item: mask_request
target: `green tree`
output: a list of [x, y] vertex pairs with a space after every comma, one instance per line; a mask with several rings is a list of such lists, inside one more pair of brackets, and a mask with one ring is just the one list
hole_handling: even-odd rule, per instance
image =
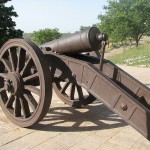
[[61, 37], [66, 37], [71, 35], [71, 33], [69, 32], [65, 33], [60, 33], [62, 34]]
[[91, 28], [91, 26], [81, 26], [80, 29], [80, 31], [84, 31]]
[[8, 39], [15, 38], [20, 38], [22, 37], [22, 33], [24, 33], [20, 30], [16, 30], [15, 28], [16, 24], [15, 23], [12, 19], [12, 17], [16, 17], [18, 16], [16, 12], [14, 10], [13, 6], [7, 7], [5, 5], [8, 1], [12, 1], [10, 0], [0, 0], [0, 47], [1, 47], [3, 43], [7, 41]]
[[113, 42], [121, 42], [125, 40], [133, 40], [136, 42], [136, 46], [138, 46], [139, 42], [139, 41], [143, 35], [144, 34], [149, 32], [150, 30], [150, 0], [109, 0], [108, 2], [108, 6], [103, 7], [106, 11], [107, 12], [103, 15], [99, 15], [98, 17], [100, 21], [100, 25], [99, 27], [104, 31], [108, 33], [111, 38]]
[[27, 40], [31, 40], [32, 33], [23, 33], [23, 38]]
[[91, 26], [82, 26], [80, 27], [80, 31], [84, 31], [90, 29], [92, 27], [97, 27], [98, 25], [99, 24], [94, 24]]
[[40, 45], [49, 41], [53, 40], [54, 39], [59, 39], [57, 38], [61, 37], [62, 34], [58, 31], [60, 30], [56, 28], [55, 29], [51, 29], [45, 28], [47, 29], [42, 29], [38, 31], [34, 31], [31, 37], [34, 42], [39, 45]]

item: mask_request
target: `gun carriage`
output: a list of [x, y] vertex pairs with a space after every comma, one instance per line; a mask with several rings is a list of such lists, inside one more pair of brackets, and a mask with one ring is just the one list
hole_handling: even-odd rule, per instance
[[[82, 107], [91, 103], [96, 99], [102, 102], [110, 109], [138, 131], [149, 140], [150, 138], [150, 89], [114, 64], [104, 58], [104, 51], [108, 38], [106, 34], [100, 32], [98, 28], [93, 27], [86, 31], [77, 33], [63, 38], [51, 41], [40, 46], [35, 45], [33, 42], [20, 39], [13, 39], [8, 41], [1, 47], [0, 54], [0, 100], [1, 108], [9, 119], [14, 123], [22, 127], [29, 127], [34, 125], [44, 118], [49, 108], [52, 96], [52, 89], [54, 89], [57, 95], [67, 104], [73, 107]], [[100, 56], [96, 57], [83, 54], [83, 52], [91, 52], [94, 51]]]

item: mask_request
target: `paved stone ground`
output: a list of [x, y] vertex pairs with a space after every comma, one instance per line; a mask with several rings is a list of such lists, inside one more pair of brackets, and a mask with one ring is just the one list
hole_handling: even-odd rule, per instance
[[[112, 112], [101, 103], [100, 102], [96, 102], [85, 108], [81, 109], [76, 109], [69, 107], [61, 102], [57, 96], [53, 93], [53, 98], [51, 108], [46, 116], [43, 121], [42, 121], [32, 129], [19, 128], [19, 127], [12, 124], [5, 116], [0, 109], [0, 150], [30, 150], [28, 149], [37, 150], [150, 150], [150, 142], [147, 140], [130, 126], [125, 123], [122, 119]], [[139, 79], [145, 84], [149, 86], [150, 84], [150, 68], [141, 68], [121, 66], [121, 67], [134, 76]]]

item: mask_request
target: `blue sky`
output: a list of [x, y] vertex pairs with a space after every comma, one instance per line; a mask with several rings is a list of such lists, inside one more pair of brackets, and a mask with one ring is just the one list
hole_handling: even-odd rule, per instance
[[13, 19], [16, 23], [17, 24], [16, 28], [22, 30], [27, 33], [39, 30], [39, 29], [50, 28], [59, 28], [60, 33], [61, 32], [74, 32], [79, 30], [80, 26], [89, 26], [98, 22], [97, 16], [101, 13], [104, 13], [103, 6], [107, 4], [107, 0], [56, 0], [13, 0], [7, 4], [7, 6], [12, 5], [13, 5], [15, 10], [19, 16], [19, 17]]

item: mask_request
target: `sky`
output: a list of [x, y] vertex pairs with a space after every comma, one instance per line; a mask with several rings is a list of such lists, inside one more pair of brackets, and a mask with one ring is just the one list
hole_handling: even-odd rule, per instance
[[16, 23], [16, 29], [20, 29], [24, 31], [26, 33], [30, 33], [34, 31], [37, 31], [41, 29], [49, 28], [53, 29], [54, 28], [58, 28], [60, 32], [65, 33], [70, 32], [74, 32], [79, 30], [81, 26], [90, 26], [99, 22], [98, 17], [98, 15], [104, 13], [104, 11], [103, 6], [108, 4], [106, 0], [55, 0], [13, 0], [9, 2], [5, 5], [8, 6], [12, 5], [14, 6], [14, 10], [17, 12], [18, 16], [17, 18], [13, 18], [13, 19]]

